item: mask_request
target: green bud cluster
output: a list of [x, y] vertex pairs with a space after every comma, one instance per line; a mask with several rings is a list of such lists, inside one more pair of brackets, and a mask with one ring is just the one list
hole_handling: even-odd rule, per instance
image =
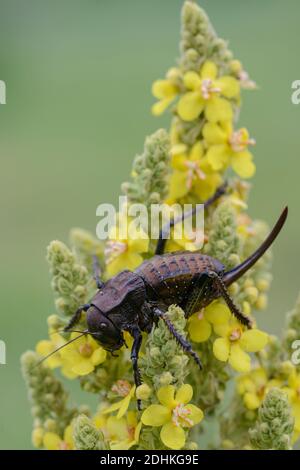
[[238, 253], [240, 248], [239, 239], [236, 230], [237, 226], [236, 219], [236, 214], [234, 208], [229, 203], [225, 201], [218, 206], [214, 211], [212, 218], [212, 222], [210, 230], [208, 234], [208, 242], [205, 246], [205, 252], [222, 263], [223, 263], [227, 270], [230, 269], [239, 264], [240, 260]]
[[39, 364], [40, 356], [32, 351], [28, 351], [22, 355], [21, 362], [23, 376], [27, 386], [32, 407], [31, 409], [34, 420], [34, 428], [55, 431], [62, 434], [65, 428], [77, 413], [75, 408], [72, 409], [67, 406], [68, 395], [65, 391], [60, 381], [56, 378], [51, 370], [44, 364]]
[[165, 199], [168, 189], [167, 183], [168, 179], [170, 158], [169, 151], [169, 136], [165, 130], [160, 129], [146, 139], [143, 153], [135, 157], [132, 170], [132, 182], [123, 183], [122, 188], [123, 192], [128, 196], [130, 203], [140, 203], [145, 204], [148, 208], [152, 204], [159, 204]]
[[108, 449], [108, 446], [104, 439], [102, 432], [98, 430], [90, 419], [85, 415], [81, 414], [74, 420], [73, 427], [73, 434], [75, 445], [76, 450], [104, 450]]
[[[165, 324], [163, 320], [160, 319], [157, 326], [153, 328], [146, 341], [145, 352], [140, 361], [140, 365], [144, 381], [150, 385], [157, 389], [164, 385], [174, 384], [175, 385], [182, 385], [187, 374], [187, 364], [189, 360], [187, 356], [171, 334]], [[178, 332], [185, 337], [186, 334], [184, 330], [186, 322], [183, 311], [178, 306], [171, 305], [167, 313], [169, 318]]]
[[48, 247], [47, 252], [47, 259], [49, 264], [52, 277], [52, 287], [57, 296], [56, 302], [57, 311], [67, 316], [74, 314], [74, 313], [79, 306], [85, 303], [87, 296], [87, 285], [89, 278], [88, 272], [86, 267], [78, 263], [74, 255], [65, 244], [59, 241], [52, 241]]
[[279, 389], [273, 388], [266, 396], [258, 412], [258, 418], [254, 427], [249, 432], [251, 444], [256, 449], [288, 450], [291, 446], [291, 436], [293, 432], [294, 424], [294, 420], [292, 416], [290, 406], [286, 394]]
[[182, 10], [181, 48], [181, 52], [180, 65], [184, 71], [194, 70], [198, 72], [204, 60], [211, 59], [224, 71], [228, 70], [230, 61], [232, 58], [232, 54], [229, 50], [226, 42], [218, 37], [213, 28], [205, 12], [194, 1], [186, 0]]

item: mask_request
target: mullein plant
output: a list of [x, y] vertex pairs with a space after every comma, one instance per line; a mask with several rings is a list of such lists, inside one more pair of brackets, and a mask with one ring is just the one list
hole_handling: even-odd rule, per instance
[[[29, 392], [34, 422], [32, 440], [35, 447], [46, 449], [91, 449], [95, 450], [156, 449], [291, 449], [300, 434], [300, 370], [291, 361], [293, 341], [300, 336], [300, 300], [289, 314], [283, 339], [272, 337], [257, 327], [256, 313], [266, 307], [268, 290], [272, 281], [270, 251], [247, 273], [230, 287], [230, 291], [245, 314], [252, 316], [254, 328], [248, 331], [234, 319], [225, 303], [219, 299], [187, 319], [176, 304], [169, 308], [168, 315], [179, 332], [190, 340], [203, 360], [204, 369], [201, 373], [178, 345], [162, 321], [144, 338], [140, 363], [143, 384], [136, 388], [133, 382], [129, 350], [123, 347], [117, 357], [112, 357], [91, 337], [87, 335], [62, 348], [66, 342], [77, 337], [79, 333], [61, 333], [75, 310], [92, 296], [96, 288], [92, 273], [92, 258], [95, 254], [107, 279], [124, 269], [135, 269], [143, 260], [154, 255], [155, 241], [145, 236], [132, 238], [116, 233], [103, 243], [83, 229], [72, 229], [68, 246], [57, 240], [49, 244], [47, 255], [55, 298], [55, 311], [48, 319], [49, 338], [38, 342], [34, 352], [26, 352], [22, 358], [22, 370]], [[229, 181], [228, 192], [206, 212], [203, 252], [217, 258], [229, 269], [241, 262], [260, 244], [268, 229], [264, 222], [251, 219], [247, 212], [247, 200], [250, 188], [249, 181], [256, 171], [252, 151], [255, 142], [248, 130], [237, 126], [242, 89], [255, 89], [255, 85], [239, 61], [235, 59], [224, 41], [217, 36], [204, 11], [194, 1], [186, 0], [182, 8], [180, 56], [176, 66], [169, 69], [164, 78], [155, 81], [152, 88], [155, 101], [152, 111], [156, 117], [167, 111], [171, 111], [171, 125], [169, 131], [159, 130], [146, 139], [143, 153], [134, 158], [130, 181], [123, 184], [122, 189], [130, 204], [141, 202], [149, 207], [154, 203], [203, 203], [225, 179]], [[68, 396], [54, 369], [69, 380], [78, 380], [82, 389], [99, 397], [99, 409], [90, 411], [86, 406], [70, 406]], [[194, 238], [168, 240], [167, 251], [198, 249]], [[40, 364], [41, 359], [58, 348], [57, 352]], [[77, 328], [82, 331], [86, 326], [83, 317]], [[141, 410], [137, 410], [137, 399], [141, 402]], [[130, 345], [130, 336], [125, 341]]]

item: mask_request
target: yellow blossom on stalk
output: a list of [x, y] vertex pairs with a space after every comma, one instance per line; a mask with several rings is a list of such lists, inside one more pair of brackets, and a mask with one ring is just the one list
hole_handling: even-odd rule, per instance
[[190, 337], [194, 342], [204, 342], [208, 340], [211, 335], [212, 331], [212, 325], [223, 324], [228, 320], [228, 308], [225, 304], [218, 300], [216, 300], [206, 307], [200, 311], [193, 314], [190, 318], [188, 322], [188, 329]]
[[280, 380], [276, 379], [269, 380], [266, 372], [264, 368], [260, 367], [250, 371], [248, 374], [244, 374], [238, 377], [237, 382], [237, 390], [240, 395], [242, 395], [245, 406], [249, 409], [252, 410], [258, 409], [264, 399], [266, 395], [269, 390], [275, 387], [280, 388], [282, 384], [281, 384]]
[[173, 146], [171, 150], [172, 156], [172, 163], [173, 172], [170, 179], [169, 199], [179, 199], [187, 195], [193, 188], [202, 201], [213, 194], [220, 182], [221, 178], [212, 168], [204, 154], [203, 145], [201, 141], [197, 141], [189, 151], [185, 144], [178, 144]]
[[50, 334], [51, 339], [47, 340], [42, 340], [37, 343], [36, 348], [36, 352], [42, 356], [45, 357], [50, 354], [52, 355], [44, 361], [49, 368], [53, 369], [59, 367], [61, 368], [61, 372], [66, 378], [72, 379], [77, 376], [72, 370], [69, 363], [66, 363], [66, 361], [63, 361], [61, 354], [61, 350], [53, 354], [52, 353], [57, 349], [64, 345], [66, 341], [60, 334], [50, 330], [49, 334]]
[[110, 443], [111, 450], [127, 450], [138, 443], [142, 422], [138, 423], [137, 418], [137, 413], [133, 411], [128, 411], [125, 416], [119, 419], [115, 416], [110, 416], [107, 420], [106, 427]]
[[203, 230], [199, 229], [191, 230], [190, 234], [184, 232], [184, 227], [180, 228], [180, 224], [177, 224], [174, 229], [171, 235], [171, 239], [167, 241], [166, 251], [171, 252], [180, 251], [178, 250], [196, 251], [202, 248], [204, 242], [206, 238]]
[[138, 230], [126, 215], [120, 213], [118, 220], [118, 226], [112, 230], [109, 239], [106, 244], [105, 254], [107, 262], [107, 272], [109, 276], [113, 276], [122, 270], [125, 269], [133, 270], [142, 263], [143, 259], [141, 254], [147, 252], [149, 247], [149, 236], [141, 229]]
[[43, 441], [43, 445], [46, 450], [74, 450], [73, 431], [71, 424], [70, 426], [67, 426], [64, 432], [63, 438], [61, 438], [58, 434], [51, 432], [47, 432], [44, 434]]
[[104, 410], [103, 414], [111, 413], [118, 410], [117, 417], [119, 419], [124, 416], [129, 407], [131, 401], [134, 396], [135, 392], [135, 386], [131, 386], [129, 382], [125, 380], [118, 380], [111, 390], [123, 398]]
[[179, 93], [179, 89], [178, 85], [176, 81], [180, 75], [180, 71], [176, 68], [171, 68], [167, 74], [166, 79], [161, 80], [157, 80], [153, 83], [152, 88], [152, 93], [159, 101], [152, 106], [152, 113], [157, 116], [162, 114], [167, 108], [174, 100]]
[[74, 339], [78, 337], [75, 341], [63, 348], [60, 352], [63, 364], [76, 376], [83, 376], [91, 373], [95, 368], [97, 366], [105, 361], [106, 357], [106, 351], [89, 335], [80, 336], [78, 333], [72, 333], [70, 339]]
[[214, 332], [221, 337], [215, 340], [213, 344], [213, 352], [216, 358], [221, 361], [226, 362], [228, 361], [232, 368], [239, 372], [249, 372], [251, 368], [251, 359], [248, 353], [253, 352], [257, 352], [263, 349], [268, 342], [268, 336], [266, 333], [255, 328], [249, 330], [245, 330], [245, 327], [232, 316], [230, 311], [228, 308], [228, 320], [226, 323], [218, 324], [214, 324]]
[[251, 80], [248, 73], [244, 70], [242, 65], [240, 61], [238, 60], [232, 60], [230, 64], [231, 71], [234, 73], [239, 81], [241, 88], [252, 90], [257, 88], [255, 81]]
[[255, 145], [255, 140], [250, 138], [247, 129], [243, 128], [235, 131], [230, 121], [225, 121], [220, 124], [212, 123], [205, 123], [203, 130], [203, 135], [208, 147], [206, 155], [207, 160], [215, 171], [224, 171], [230, 164], [234, 170], [241, 178], [249, 178], [253, 176], [255, 172], [255, 166], [253, 162], [253, 154], [248, 150], [248, 145]]
[[[54, 351], [61, 346], [66, 342], [62, 336], [58, 334], [54, 334], [56, 335], [52, 335], [51, 339], [47, 340], [42, 340], [37, 343], [36, 348], [36, 352], [42, 356], [46, 356]], [[49, 357], [45, 362], [48, 367], [52, 369], [59, 367], [63, 364], [61, 358], [59, 351]]]
[[201, 68], [199, 74], [193, 71], [189, 71], [184, 75], [183, 79], [185, 87], [190, 90], [181, 97], [178, 103], [177, 110], [179, 117], [185, 121], [194, 121], [204, 110], [206, 119], [211, 122], [215, 122], [233, 119], [233, 113], [231, 103], [225, 98], [232, 99], [238, 99], [240, 91], [239, 81], [230, 76], [224, 76], [217, 78], [218, 72], [217, 66], [212, 61], [206, 61]]
[[186, 439], [184, 428], [190, 428], [199, 423], [203, 418], [203, 411], [194, 405], [189, 403], [193, 395], [193, 388], [188, 384], [183, 384], [178, 390], [175, 395], [175, 387], [172, 385], [162, 386], [157, 392], [157, 398], [161, 404], [153, 404], [146, 408], [142, 415], [141, 420], [144, 425], [158, 427], [162, 427], [160, 433], [160, 437], [164, 445], [172, 449], [180, 449], [184, 447]]

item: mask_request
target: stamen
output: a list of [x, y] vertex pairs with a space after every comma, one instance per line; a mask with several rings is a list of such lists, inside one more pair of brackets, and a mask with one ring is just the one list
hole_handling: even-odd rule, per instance
[[239, 340], [241, 336], [241, 330], [237, 328], [237, 329], [232, 330], [229, 337], [230, 341], [234, 342], [235, 341]]
[[126, 251], [128, 247], [127, 243], [115, 240], [110, 240], [106, 242], [105, 252], [104, 250], [105, 257], [108, 263], [112, 262], [118, 256]]
[[116, 393], [120, 396], [122, 397], [126, 397], [129, 393], [131, 388], [131, 386], [129, 382], [125, 380], [119, 380], [113, 385], [111, 390]]
[[182, 421], [189, 426], [193, 426], [193, 421], [188, 417], [191, 413], [190, 409], [185, 408], [183, 404], [178, 404], [173, 411], [172, 417], [172, 421], [174, 425], [178, 427], [178, 426], [182, 425]]
[[214, 88], [212, 79], [206, 78], [207, 79], [203, 79], [201, 85], [201, 89], [202, 97], [206, 100], [210, 99], [212, 95], [212, 94], [221, 92], [221, 88], [219, 87], [215, 87]]

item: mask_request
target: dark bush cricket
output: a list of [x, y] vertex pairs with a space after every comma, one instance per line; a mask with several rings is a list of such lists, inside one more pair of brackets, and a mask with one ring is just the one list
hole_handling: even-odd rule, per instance
[[[64, 331], [70, 331], [80, 319], [82, 312], [86, 312], [87, 329], [82, 334], [89, 334], [105, 349], [113, 353], [124, 345], [123, 331], [129, 332], [133, 338], [133, 343], [131, 354], [135, 383], [138, 387], [141, 383], [141, 379], [138, 364], [138, 356], [142, 341], [142, 331], [149, 333], [160, 317], [183, 350], [193, 358], [200, 368], [202, 368], [200, 360], [188, 340], [178, 333], [166, 314], [168, 307], [172, 304], [177, 304], [183, 309], [187, 318], [219, 297], [223, 297], [234, 316], [246, 327], [251, 328], [251, 320], [240, 311], [234, 303], [228, 292], [227, 288], [253, 266], [263, 255], [272, 244], [281, 230], [286, 220], [288, 212], [287, 206], [283, 211], [274, 227], [267, 238], [253, 254], [239, 265], [226, 273], [223, 264], [209, 256], [196, 252], [183, 251], [164, 254], [165, 246], [172, 226], [183, 219], [173, 220], [169, 226], [163, 229], [160, 233], [154, 257], [145, 261], [133, 272], [127, 270], [123, 271], [104, 283], [100, 279], [100, 272], [96, 259], [94, 263], [95, 277], [98, 290], [89, 303], [80, 307], [73, 315]], [[227, 190], [225, 184], [204, 204], [205, 209], [217, 200]], [[195, 210], [182, 216], [192, 216]]]

